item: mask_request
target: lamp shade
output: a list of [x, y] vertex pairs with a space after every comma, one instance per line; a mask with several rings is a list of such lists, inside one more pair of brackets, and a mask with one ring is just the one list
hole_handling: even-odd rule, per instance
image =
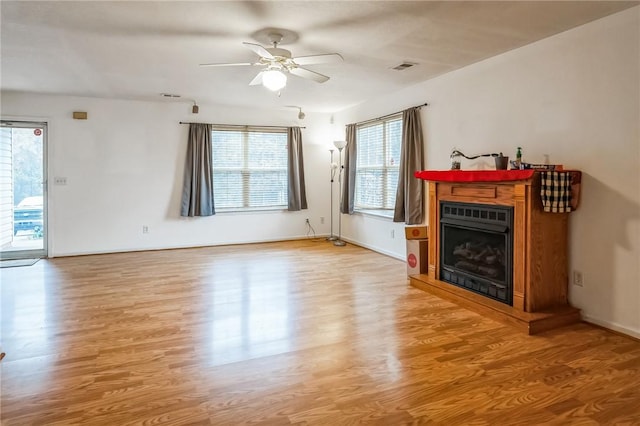
[[268, 70], [263, 73], [262, 80], [264, 87], [272, 91], [277, 91], [285, 87], [287, 80], [287, 78], [285, 74], [278, 70]]
[[347, 144], [347, 142], [342, 140], [337, 140], [339, 141], [334, 141], [334, 146], [339, 150], [341, 150], [345, 148]]

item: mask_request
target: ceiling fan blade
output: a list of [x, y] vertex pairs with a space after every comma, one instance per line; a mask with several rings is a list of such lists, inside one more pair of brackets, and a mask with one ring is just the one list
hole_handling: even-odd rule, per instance
[[252, 63], [208, 63], [206, 64], [200, 64], [201, 67], [218, 67], [237, 66], [245, 66], [256, 65]]
[[258, 56], [272, 60], [273, 59], [275, 59], [273, 55], [267, 50], [263, 46], [256, 44], [253, 43], [243, 42], [243, 45], [248, 48], [255, 52]]
[[256, 85], [260, 85], [262, 84], [263, 76], [263, 71], [259, 72], [249, 84], [251, 86]]
[[295, 63], [299, 65], [317, 64], [326, 63], [331, 63], [342, 62], [343, 58], [340, 54], [336, 53], [332, 53], [328, 54], [323, 54], [317, 55], [303, 56], [292, 58]]
[[290, 73], [303, 78], [309, 79], [315, 81], [319, 83], [324, 83], [330, 79], [329, 77], [324, 75], [301, 67], [291, 68], [289, 71]]

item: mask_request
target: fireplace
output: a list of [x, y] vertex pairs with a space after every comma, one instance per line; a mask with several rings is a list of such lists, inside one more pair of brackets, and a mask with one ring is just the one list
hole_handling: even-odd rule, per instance
[[446, 282], [512, 306], [513, 302], [513, 207], [482, 204], [453, 202], [444, 201], [440, 203], [440, 279]]
[[[568, 324], [580, 321], [580, 311], [568, 304], [567, 296], [568, 272], [568, 221], [570, 213], [550, 213], [544, 211], [541, 199], [541, 173], [533, 170], [483, 171], [431, 171], [416, 172], [416, 176], [428, 181], [428, 272], [410, 276], [411, 285], [493, 318], [518, 327], [530, 334], [534, 334]], [[460, 262], [471, 256], [473, 265]], [[485, 260], [480, 264], [474, 263], [476, 258]], [[502, 262], [497, 261], [503, 251]]]

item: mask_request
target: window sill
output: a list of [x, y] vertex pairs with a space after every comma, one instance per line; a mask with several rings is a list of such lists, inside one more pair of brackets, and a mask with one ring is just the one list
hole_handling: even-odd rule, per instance
[[275, 213], [288, 212], [287, 207], [269, 207], [265, 208], [261, 208], [239, 209], [216, 209], [216, 214], [245, 214], [268, 213]]
[[362, 209], [364, 210], [355, 210], [354, 214], [361, 214], [361, 215], [374, 217], [382, 219], [387, 219], [391, 221], [393, 220], [393, 211], [371, 210], [366, 210]]

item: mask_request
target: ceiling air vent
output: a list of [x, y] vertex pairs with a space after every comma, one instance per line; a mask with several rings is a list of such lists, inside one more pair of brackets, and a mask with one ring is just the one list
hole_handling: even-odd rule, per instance
[[401, 71], [414, 66], [418, 64], [416, 63], [408, 62], [404, 62], [394, 67], [391, 68], [395, 70]]

